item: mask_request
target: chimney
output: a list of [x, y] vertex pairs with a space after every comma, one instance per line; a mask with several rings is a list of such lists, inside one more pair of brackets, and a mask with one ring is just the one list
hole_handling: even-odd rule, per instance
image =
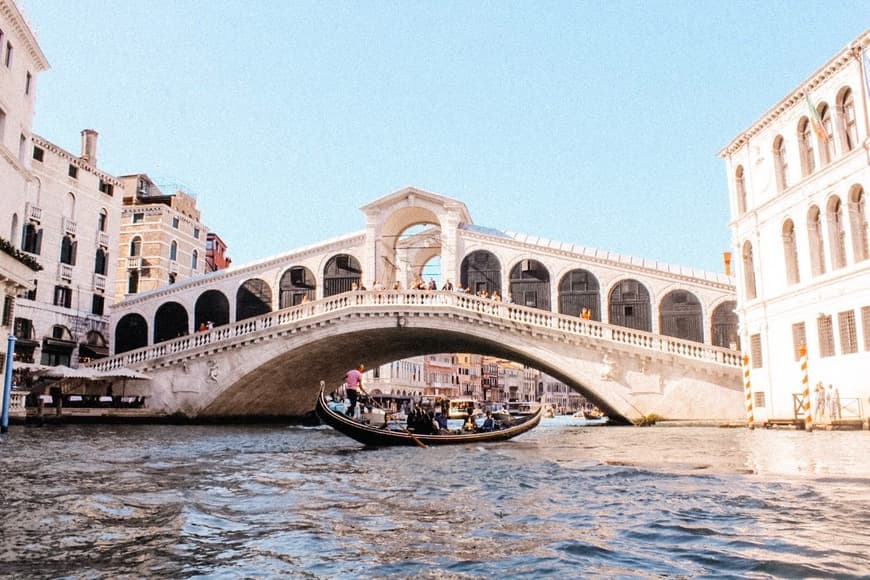
[[731, 276], [731, 252], [723, 252], [723, 261], [725, 274], [728, 276]]
[[82, 137], [81, 154], [81, 158], [89, 164], [95, 167], [97, 163], [96, 153], [98, 133], [94, 130], [90, 129], [86, 129], [81, 132]]

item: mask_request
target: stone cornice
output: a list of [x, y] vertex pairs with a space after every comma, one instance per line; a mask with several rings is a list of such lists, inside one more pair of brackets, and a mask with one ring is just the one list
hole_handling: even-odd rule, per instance
[[[571, 259], [582, 263], [595, 264], [621, 270], [653, 275], [675, 281], [687, 282], [696, 285], [734, 292], [734, 283], [726, 283], [674, 272], [666, 269], [655, 268], [635, 263], [636, 258], [625, 256], [618, 256], [628, 261], [616, 260], [563, 249], [559, 249], [527, 242], [520, 241], [511, 237], [503, 237], [472, 230], [463, 229], [461, 235], [468, 238], [484, 241], [490, 244], [508, 247], [525, 249], [560, 257]], [[726, 277], [723, 275], [712, 273], [709, 274], [719, 277]]]
[[10, 21], [15, 29], [25, 40], [26, 45], [25, 48], [32, 58], [36, 68], [34, 72], [41, 72], [50, 68], [49, 64], [29, 26], [13, 1], [0, 0], [0, 10]]
[[[753, 137], [758, 134], [791, 108], [802, 102], [806, 92], [818, 87], [838, 72], [853, 62], [857, 62], [860, 71], [860, 49], [870, 47], [870, 30], [866, 30], [834, 57], [799, 84], [798, 88], [782, 99], [747, 129], [719, 151], [717, 155], [721, 158], [725, 158], [737, 151]], [[864, 91], [863, 84], [854, 90]]]
[[51, 152], [58, 156], [67, 160], [72, 165], [96, 175], [104, 181], [122, 190], [124, 189], [123, 183], [117, 178], [96, 168], [82, 159], [72, 154], [55, 144], [35, 134], [31, 136], [33, 144]]
[[128, 308], [142, 302], [171, 295], [192, 288], [215, 284], [220, 281], [245, 275], [258, 273], [278, 265], [290, 264], [286, 267], [292, 266], [290, 259], [300, 260], [310, 256], [345, 249], [350, 245], [360, 244], [365, 241], [365, 232], [357, 232], [341, 238], [330, 240], [318, 245], [308, 246], [239, 267], [210, 273], [146, 292], [124, 300], [111, 306], [110, 309]]

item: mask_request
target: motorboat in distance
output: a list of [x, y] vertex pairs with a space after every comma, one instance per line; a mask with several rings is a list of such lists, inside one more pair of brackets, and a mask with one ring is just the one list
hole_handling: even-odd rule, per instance
[[455, 432], [432, 434], [415, 434], [397, 422], [387, 421], [381, 424], [365, 424], [331, 408], [322, 388], [316, 402], [315, 411], [321, 421], [354, 440], [369, 446], [415, 446], [470, 444], [508, 440], [531, 430], [540, 423], [544, 410], [544, 405], [539, 405], [537, 411], [530, 414], [512, 416], [509, 425], [505, 424], [491, 431]]

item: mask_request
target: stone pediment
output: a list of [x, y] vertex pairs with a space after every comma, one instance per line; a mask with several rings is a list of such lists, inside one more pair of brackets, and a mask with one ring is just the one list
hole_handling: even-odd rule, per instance
[[459, 216], [458, 223], [473, 223], [467, 208], [463, 202], [417, 188], [409, 186], [380, 198], [360, 208], [362, 212], [368, 216], [386, 216], [399, 209], [419, 207], [426, 209], [436, 214], [444, 214], [451, 213]]

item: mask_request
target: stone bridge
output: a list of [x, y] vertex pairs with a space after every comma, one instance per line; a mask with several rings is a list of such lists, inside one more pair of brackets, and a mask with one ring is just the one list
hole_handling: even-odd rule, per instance
[[340, 384], [346, 370], [362, 360], [370, 367], [415, 355], [449, 352], [465, 352], [492, 355], [528, 364], [564, 381], [618, 419], [636, 423], [651, 415], [673, 419], [738, 420], [743, 407], [739, 353], [733, 350], [513, 304], [453, 292], [451, 291], [354, 291], [306, 303], [123, 353], [91, 365], [103, 371], [128, 366], [150, 374], [150, 407], [195, 418], [300, 416], [312, 410], [320, 379], [331, 385]]

